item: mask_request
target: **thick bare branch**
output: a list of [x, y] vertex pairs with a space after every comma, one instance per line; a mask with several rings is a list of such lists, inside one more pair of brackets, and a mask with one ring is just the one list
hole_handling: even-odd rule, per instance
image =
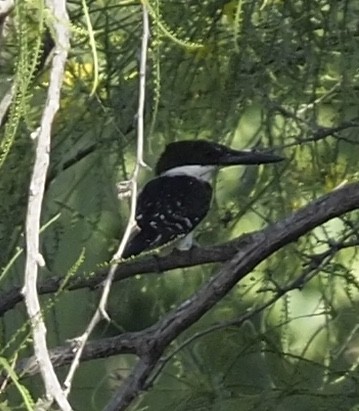
[[[248, 235], [244, 235], [227, 243], [219, 245], [191, 249], [189, 252], [179, 252], [166, 256], [161, 257], [148, 255], [132, 261], [126, 261], [120, 264], [116, 270], [114, 281], [119, 281], [140, 274], [147, 274], [160, 273], [179, 268], [184, 268], [204, 264], [227, 261], [234, 256], [238, 248], [242, 247], [252, 238]], [[65, 288], [68, 290], [74, 290], [88, 288], [95, 289], [103, 282], [107, 275], [108, 269], [102, 268], [93, 275], [89, 276], [85, 274], [70, 279]], [[19, 303], [23, 301], [23, 297], [20, 287], [15, 287], [0, 294], [0, 317], [13, 308]], [[64, 278], [61, 277], [54, 277], [44, 281], [38, 285], [38, 290], [39, 294], [49, 294], [57, 292]], [[348, 185], [342, 189], [356, 192], [355, 185]], [[332, 194], [341, 193], [341, 189]]]
[[[173, 269], [190, 267], [203, 264], [221, 262], [227, 261], [234, 255], [239, 245], [246, 241], [246, 235], [225, 244], [191, 249], [189, 252], [176, 252], [170, 255], [160, 257], [151, 255], [144, 256], [132, 261], [128, 260], [123, 262], [117, 266], [115, 274], [114, 281], [120, 281], [134, 276], [140, 274], [145, 274], [162, 273]], [[95, 274], [90, 276], [86, 274], [76, 276], [70, 279], [64, 288], [67, 290], [75, 290], [87, 288], [91, 289], [95, 289], [102, 284], [106, 277], [108, 272], [108, 268], [101, 268]], [[15, 287], [0, 293], [0, 317], [13, 308], [19, 303], [23, 301], [23, 296], [21, 293], [21, 287]], [[38, 291], [39, 295], [50, 294], [57, 292], [63, 281], [63, 277], [52, 277], [38, 284]]]
[[[252, 269], [271, 254], [323, 223], [333, 218], [355, 209], [359, 209], [359, 182], [344, 187], [324, 196], [303, 208], [292, 215], [268, 227], [261, 231], [250, 234], [243, 238], [231, 243], [231, 252], [236, 249], [233, 258], [224, 265], [219, 272], [208, 281], [199, 291], [153, 326], [140, 332], [126, 333], [116, 337], [88, 342], [84, 348], [82, 360], [87, 360], [114, 355], [121, 353], [131, 353], [136, 354], [141, 358], [139, 363], [127, 381], [116, 395], [108, 409], [124, 409], [138, 393], [138, 390], [147, 388], [147, 383], [163, 352], [176, 337], [195, 322], [221, 299], [239, 281], [252, 271]], [[51, 350], [51, 358], [55, 366], [62, 366], [70, 363], [74, 355], [73, 347], [69, 344]], [[40, 371], [34, 357], [18, 363], [18, 372], [28, 376]], [[294, 281], [286, 287], [277, 291], [284, 293], [303, 285], [303, 281]], [[173, 269], [173, 260], [171, 265], [171, 256], [158, 260], [161, 265], [167, 264]], [[145, 259], [149, 265], [153, 264], [153, 259]], [[191, 252], [180, 254], [189, 257]], [[219, 247], [216, 252], [221, 252]]]
[[322, 197], [289, 217], [251, 235], [248, 240], [232, 259], [228, 262], [205, 284], [191, 297], [152, 327], [152, 342], [145, 340], [146, 345], [141, 347], [140, 355], [141, 359], [137, 365], [115, 394], [104, 411], [118, 411], [125, 410], [141, 391], [146, 388], [146, 382], [155, 368], [159, 358], [171, 342], [200, 318], [229, 292], [235, 284], [252, 271], [259, 263], [284, 246], [295, 241], [300, 237], [317, 226], [322, 224], [330, 219], [355, 209], [359, 208], [359, 182], [345, 187]]

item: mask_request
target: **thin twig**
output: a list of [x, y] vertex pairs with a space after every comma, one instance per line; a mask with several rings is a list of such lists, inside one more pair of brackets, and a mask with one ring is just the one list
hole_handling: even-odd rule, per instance
[[41, 120], [41, 124], [36, 137], [36, 147], [34, 167], [30, 183], [27, 215], [26, 216], [26, 254], [24, 286], [23, 290], [27, 311], [30, 321], [35, 355], [39, 365], [46, 392], [47, 401], [49, 405], [55, 400], [62, 411], [71, 411], [71, 407], [64, 393], [54, 370], [49, 354], [46, 341], [46, 328], [41, 311], [37, 289], [38, 267], [43, 265], [43, 258], [39, 251], [40, 219], [47, 171], [49, 166], [49, 159], [52, 123], [59, 106], [60, 93], [69, 46], [69, 26], [65, 0], [47, 0], [46, 3], [53, 16], [53, 28], [56, 35], [56, 52], [54, 56], [51, 69], [50, 80], [46, 104]]
[[13, 83], [12, 86], [11, 84], [3, 97], [0, 102], [0, 127], [3, 125], [10, 106], [15, 93], [15, 86]]
[[[7, 0], [0, 3], [0, 47], [4, 46], [3, 45], [4, 37], [6, 37], [6, 21], [14, 6], [14, 0]], [[0, 102], [0, 128], [3, 123], [9, 108], [12, 100], [14, 96], [15, 89], [13, 80], [8, 87], [8, 89], [5, 94], [2, 98]]]
[[144, 130], [144, 115], [145, 95], [147, 54], [149, 33], [149, 18], [145, 6], [143, 6], [143, 27], [139, 79], [139, 97], [137, 119], [137, 155], [136, 164], [129, 183], [131, 193], [130, 216], [123, 236], [118, 249], [112, 260], [111, 267], [103, 284], [103, 289], [100, 301], [98, 307], [85, 331], [80, 337], [76, 339], [77, 346], [75, 355], [64, 383], [67, 396], [70, 391], [73, 379], [80, 362], [81, 355], [89, 338], [95, 327], [102, 318], [110, 320], [106, 311], [106, 307], [110, 291], [118, 266], [117, 262], [121, 257], [132, 232], [136, 224], [135, 216], [136, 210], [138, 187], [137, 182], [141, 168], [146, 166], [143, 160]]
[[2, 46], [2, 42], [4, 38], [6, 35], [7, 30], [6, 29], [8, 17], [14, 7], [14, 0], [4, 0], [0, 2], [0, 46]]

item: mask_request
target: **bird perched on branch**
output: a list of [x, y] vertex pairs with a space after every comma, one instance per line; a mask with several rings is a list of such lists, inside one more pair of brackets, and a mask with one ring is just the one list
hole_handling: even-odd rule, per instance
[[154, 249], [178, 239], [183, 239], [175, 246], [180, 249], [189, 249], [192, 245], [193, 229], [202, 221], [208, 212], [211, 204], [212, 194], [211, 180], [217, 168], [238, 165], [257, 165], [282, 161], [283, 157], [271, 153], [254, 150], [235, 150], [224, 145], [204, 140], [187, 140], [168, 144], [158, 160], [155, 169], [156, 176], [146, 184], [138, 196], [136, 214], [137, 230], [127, 244], [122, 257], [127, 258], [148, 250]]

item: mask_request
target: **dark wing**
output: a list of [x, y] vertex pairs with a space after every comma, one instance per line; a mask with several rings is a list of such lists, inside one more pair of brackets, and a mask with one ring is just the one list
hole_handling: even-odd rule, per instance
[[188, 234], [197, 226], [206, 215], [210, 206], [212, 194], [212, 189], [209, 183], [185, 175], [165, 176], [156, 178], [147, 183], [138, 196], [136, 214], [136, 219], [138, 227], [140, 231], [134, 235], [127, 245], [122, 258], [127, 258], [138, 254], [145, 250], [156, 248]]

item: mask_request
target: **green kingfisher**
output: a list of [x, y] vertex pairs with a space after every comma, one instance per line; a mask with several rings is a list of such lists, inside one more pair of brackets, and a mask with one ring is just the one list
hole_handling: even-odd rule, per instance
[[147, 183], [138, 195], [136, 213], [137, 230], [130, 239], [125, 249], [122, 258], [138, 255], [142, 252], [160, 247], [177, 239], [182, 239], [175, 246], [180, 249], [189, 249], [192, 245], [193, 230], [206, 216], [210, 208], [213, 190], [211, 184], [214, 173], [218, 168], [237, 165], [255, 165], [280, 162], [285, 158], [267, 151], [249, 150], [236, 150], [219, 143], [199, 139], [181, 141], [168, 144], [158, 160], [155, 169], [156, 176]]

